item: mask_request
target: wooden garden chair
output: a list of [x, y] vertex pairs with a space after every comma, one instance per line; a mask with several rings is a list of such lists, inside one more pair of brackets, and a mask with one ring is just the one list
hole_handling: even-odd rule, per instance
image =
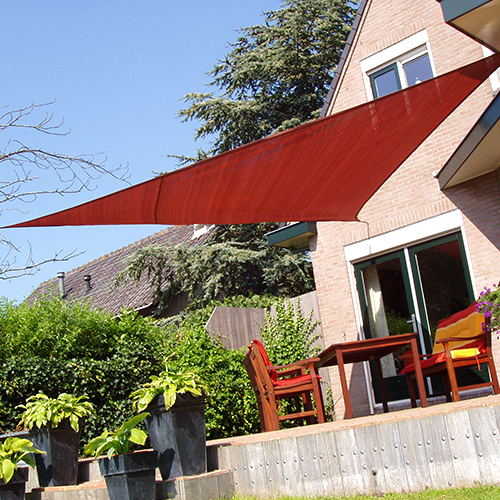
[[[319, 379], [314, 365], [320, 358], [310, 358], [286, 365], [280, 366], [273, 366], [262, 343], [257, 340], [253, 340], [250, 346], [244, 362], [253, 388], [257, 398], [261, 428], [262, 432], [280, 430], [280, 422], [295, 419], [302, 419], [309, 423], [321, 423], [325, 422], [324, 408]], [[280, 414], [279, 410], [280, 402], [285, 399], [293, 399], [297, 406], [296, 412], [287, 414]]]
[[[476, 388], [487, 387], [492, 387], [494, 394], [500, 393], [495, 364], [493, 358], [490, 325], [490, 320], [476, 311], [476, 302], [466, 309], [455, 314], [450, 317], [439, 322], [432, 355], [423, 358], [421, 365], [424, 377], [435, 375], [443, 376], [447, 401], [460, 401], [460, 391]], [[458, 387], [456, 372], [460, 369], [477, 366], [480, 370], [482, 364], [487, 364], [489, 371], [490, 381]], [[414, 365], [410, 364], [401, 371], [407, 376], [412, 406], [416, 408], [416, 400], [413, 382], [415, 378]]]

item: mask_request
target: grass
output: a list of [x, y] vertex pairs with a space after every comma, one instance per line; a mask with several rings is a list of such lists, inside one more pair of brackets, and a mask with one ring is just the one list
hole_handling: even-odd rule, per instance
[[[380, 498], [388, 500], [500, 500], [500, 487], [496, 486], [483, 486], [479, 487], [443, 490], [428, 490], [409, 494], [391, 493], [381, 496], [364, 496], [342, 497], [314, 497], [314, 500], [380, 500]], [[311, 497], [296, 497], [283, 496], [273, 500], [312, 500]], [[242, 497], [236, 496], [231, 500], [259, 500], [255, 497]]]

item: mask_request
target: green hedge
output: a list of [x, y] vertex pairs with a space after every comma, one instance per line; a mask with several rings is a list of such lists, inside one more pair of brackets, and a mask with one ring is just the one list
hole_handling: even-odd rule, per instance
[[[72, 303], [59, 299], [42, 299], [31, 305], [0, 302], [0, 427], [3, 432], [14, 431], [20, 418], [20, 410], [15, 407], [26, 402], [27, 398], [41, 391], [53, 398], [63, 392], [78, 395], [86, 394], [97, 409], [97, 414], [86, 421], [82, 442], [86, 442], [106, 428], [113, 429], [133, 415], [129, 395], [151, 376], [163, 370], [166, 361], [170, 370], [184, 370], [195, 371], [204, 383], [208, 394], [206, 411], [207, 423], [207, 438], [212, 439], [260, 432], [256, 399], [243, 363], [246, 349], [228, 350], [207, 334], [204, 327], [219, 301], [183, 317], [164, 321], [141, 317], [134, 313], [125, 311], [119, 319], [113, 318], [110, 314], [93, 310], [86, 303]], [[311, 328], [310, 320], [294, 326], [292, 310], [286, 311], [280, 303], [278, 307], [279, 322], [284, 326], [281, 335], [276, 335], [280, 327], [274, 320], [263, 334], [269, 334], [270, 352], [288, 354], [295, 359], [301, 356], [305, 340]], [[276, 302], [276, 298], [254, 296], [246, 298], [225, 299], [224, 305], [239, 307], [267, 307]]]
[[97, 414], [86, 421], [82, 441], [87, 442], [89, 438], [101, 433], [106, 428], [114, 428], [119, 423], [133, 415], [128, 397], [131, 386], [137, 386], [157, 370], [156, 366], [143, 362], [141, 367], [131, 365], [126, 358], [118, 356], [109, 360], [73, 359], [69, 360], [49, 359], [38, 357], [24, 358], [8, 358], [1, 361], [0, 392], [1, 403], [0, 410], [4, 430], [11, 431], [15, 429], [20, 417], [20, 412], [16, 407], [32, 395], [42, 392], [54, 398], [63, 391], [78, 395], [87, 394], [97, 409]]
[[[127, 312], [118, 320], [106, 313], [93, 311], [88, 304], [71, 303], [58, 299], [43, 299], [30, 306], [23, 304], [17, 306], [7, 302], [0, 303], [0, 426], [2, 431], [14, 431], [19, 420], [21, 412], [15, 407], [40, 391], [52, 397], [66, 391], [77, 395], [86, 394], [97, 409], [97, 415], [86, 422], [83, 441], [107, 428], [114, 428], [133, 414], [129, 395], [152, 375], [162, 370], [166, 359], [171, 370], [187, 369], [196, 371], [207, 386], [207, 433], [209, 439], [255, 432], [259, 429], [256, 401], [243, 364], [244, 352], [226, 350], [206, 333], [204, 326], [217, 302], [177, 322], [163, 322]], [[260, 300], [266, 304], [270, 299], [244, 299], [253, 305]]]

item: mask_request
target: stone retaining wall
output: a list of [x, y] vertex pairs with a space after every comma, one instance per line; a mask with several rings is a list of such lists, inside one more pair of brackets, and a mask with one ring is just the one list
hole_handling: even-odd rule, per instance
[[235, 493], [243, 496], [252, 495], [269, 498], [281, 495], [307, 496], [334, 495], [339, 496], [362, 495], [380, 495], [390, 492], [413, 492], [428, 489], [452, 488], [482, 484], [500, 484], [500, 396], [490, 396], [485, 398], [342, 421], [233, 439], [210, 442], [209, 463], [213, 468], [228, 469], [233, 475]]

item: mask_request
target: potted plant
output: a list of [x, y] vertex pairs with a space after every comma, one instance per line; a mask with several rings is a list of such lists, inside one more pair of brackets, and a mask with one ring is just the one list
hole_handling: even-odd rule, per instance
[[[84, 418], [94, 413], [94, 408], [85, 395], [79, 397], [64, 393], [55, 398], [50, 398], [44, 394], [40, 393], [27, 399], [26, 405], [18, 406], [24, 409], [21, 419], [20, 424], [29, 431], [36, 447], [46, 452], [44, 456], [35, 455], [38, 478], [41, 487], [53, 486], [72, 485], [76, 484], [80, 441], [80, 433]], [[38, 431], [32, 430], [36, 426]]]
[[44, 452], [35, 448], [30, 440], [16, 437], [7, 437], [3, 443], [0, 443], [0, 500], [23, 500], [25, 497], [25, 484], [28, 480], [29, 468], [26, 466], [19, 467], [20, 463], [24, 465], [29, 465], [35, 468], [35, 460], [29, 455], [32, 453], [38, 454]]
[[[106, 430], [99, 436], [91, 440], [85, 447], [84, 451], [86, 455], [91, 455], [98, 459], [100, 470], [105, 479], [110, 500], [155, 500], [155, 471], [158, 461], [157, 453], [152, 450], [144, 450], [132, 452], [135, 445], [144, 445], [148, 433], [135, 427], [150, 414], [142, 413], [123, 423], [120, 428], [111, 433]], [[101, 457], [105, 452], [106, 456]]]
[[205, 395], [195, 374], [191, 372], [183, 372], [171, 373], [167, 368], [157, 376], [151, 376], [150, 381], [131, 394], [134, 409], [139, 412], [147, 409], [150, 415], [145, 422], [152, 448], [158, 452], [160, 474], [163, 480], [176, 477], [189, 476], [205, 473], [207, 469], [206, 460], [205, 399]]

